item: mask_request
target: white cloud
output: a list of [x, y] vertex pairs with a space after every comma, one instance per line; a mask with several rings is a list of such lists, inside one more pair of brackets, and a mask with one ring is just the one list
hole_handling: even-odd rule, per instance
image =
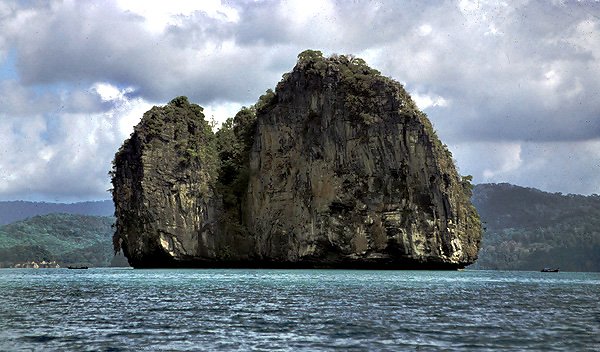
[[120, 89], [117, 87], [109, 83], [100, 82], [92, 85], [91, 90], [96, 92], [104, 102], [116, 101], [120, 101], [125, 99], [125, 94], [131, 93], [135, 91], [132, 87], [128, 87], [124, 89]]
[[328, 0], [290, 0], [285, 2], [285, 6], [276, 6], [280, 16], [288, 19], [292, 23], [290, 24], [300, 30], [304, 29], [307, 24], [311, 25], [316, 22], [321, 29], [329, 26], [328, 21], [315, 21], [315, 19], [328, 19], [333, 20], [336, 16], [334, 5]]
[[582, 52], [591, 53], [596, 59], [600, 59], [600, 19], [597, 15], [590, 14], [589, 17], [578, 23], [575, 28], [570, 37], [563, 39], [566, 41], [574, 45]]
[[498, 36], [503, 34], [496, 26], [494, 23], [490, 23], [488, 27], [488, 31], [485, 32], [484, 35]]
[[474, 176], [475, 182], [500, 182], [508, 175], [518, 169], [523, 165], [522, 152], [522, 147], [521, 143], [513, 142], [476, 142], [474, 143], [462, 143], [450, 146], [452, 152], [455, 158], [461, 166], [461, 172], [464, 174], [470, 174]]
[[169, 26], [181, 26], [185, 18], [190, 16], [195, 12], [200, 11], [211, 18], [233, 22], [239, 21], [239, 14], [235, 9], [225, 5], [219, 0], [205, 0], [201, 1], [191, 0], [172, 0], [168, 1], [154, 0], [147, 1], [129, 0], [117, 0], [117, 4], [122, 10], [134, 13], [144, 18], [145, 27], [151, 32], [158, 33], [162, 32]]
[[[229, 118], [234, 116], [241, 108], [244, 104], [232, 102], [227, 102], [225, 103], [216, 103], [202, 106], [204, 109], [203, 113], [207, 121], [211, 121], [215, 120], [216, 124], [215, 128], [219, 128], [223, 122]], [[247, 106], [253, 105], [252, 104], [245, 104]]]
[[118, 121], [118, 139], [124, 141], [133, 131], [134, 126], [138, 124], [145, 112], [149, 110], [155, 105], [161, 105], [159, 104], [152, 104], [141, 98], [137, 98], [133, 99], [130, 99], [123, 101], [107, 113], [114, 118], [112, 119]]
[[425, 110], [431, 107], [445, 107], [449, 105], [449, 101], [442, 97], [438, 95], [432, 94], [421, 94], [417, 92], [411, 92], [411, 96], [414, 101], [421, 110]]
[[107, 84], [96, 84], [92, 90], [101, 95], [119, 92], [115, 95], [109, 95], [113, 104], [110, 109], [97, 113], [62, 113], [45, 116], [41, 115], [22, 117], [11, 117], [1, 114], [0, 135], [0, 196], [4, 199], [38, 199], [67, 201], [108, 198], [106, 191], [110, 186], [107, 173], [110, 169], [111, 160], [121, 144], [131, 133], [145, 111], [153, 105], [139, 98], [127, 98], [122, 92]]
[[[326, 53], [355, 54], [386, 75], [405, 83], [418, 106], [426, 111], [444, 142], [451, 146], [462, 172], [474, 174], [476, 181], [510, 182], [566, 192], [590, 192], [597, 188], [597, 155], [594, 151], [600, 131], [600, 4], [596, 2], [502, 2], [481, 0], [439, 3], [415, 2], [408, 6], [402, 2], [268, 1], [227, 2], [217, 1], [125, 1], [83, 2], [70, 0], [26, 5], [17, 1], [0, 2], [0, 54], [14, 53], [17, 77], [0, 82], [0, 198], [12, 196], [103, 198], [111, 157], [145, 112], [154, 104], [163, 104], [180, 94], [205, 107], [205, 115], [220, 122], [236, 113], [241, 105], [251, 105], [267, 88], [273, 88], [283, 73], [293, 68], [297, 54], [308, 47]], [[556, 172], [556, 165], [569, 165], [569, 171]], [[60, 183], [81, 185], [64, 191]], [[572, 182], [576, 174], [587, 177]]]
[[425, 36], [430, 35], [433, 29], [429, 24], [424, 24], [420, 26], [419, 26], [417, 30], [418, 35], [423, 36]]
[[460, 167], [461, 174], [472, 174], [476, 183], [489, 182], [495, 183], [507, 182], [519, 185], [538, 188], [546, 191], [583, 194], [600, 193], [600, 139], [577, 142], [535, 142], [487, 142], [465, 143], [449, 146]]

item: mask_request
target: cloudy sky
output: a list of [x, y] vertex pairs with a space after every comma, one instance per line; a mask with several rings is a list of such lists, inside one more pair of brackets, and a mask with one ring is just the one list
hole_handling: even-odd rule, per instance
[[0, 1], [0, 200], [78, 201], [110, 198], [108, 173], [113, 155], [146, 110], [182, 94], [204, 107], [207, 117], [221, 121], [234, 114], [243, 105], [252, 105], [265, 90], [274, 87], [284, 73], [292, 69], [298, 53], [308, 48], [321, 50], [325, 55], [350, 53], [363, 58], [373, 67], [403, 83], [421, 109], [428, 114], [443, 142], [449, 145], [462, 175], [473, 174], [475, 182], [508, 182], [554, 192], [590, 194], [600, 192], [600, 3], [596, 1], [311, 1], [145, 1], [131, 0], [73, 1], [5, 1]]

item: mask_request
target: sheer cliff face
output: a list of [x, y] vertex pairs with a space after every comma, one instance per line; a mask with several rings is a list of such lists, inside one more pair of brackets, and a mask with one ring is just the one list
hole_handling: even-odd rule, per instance
[[126, 141], [115, 157], [113, 175], [113, 197], [115, 204], [116, 225], [115, 246], [121, 245], [131, 265], [136, 266], [169, 266], [173, 260], [210, 254], [215, 244], [209, 240], [215, 237], [215, 220], [220, 203], [211, 186], [216, 166], [215, 152], [211, 150], [214, 137], [203, 117], [202, 108], [194, 104], [189, 104], [185, 98], [177, 98], [164, 107], [155, 107], [146, 113], [129, 140]]
[[[117, 222], [115, 246], [121, 245], [132, 266], [222, 266], [456, 268], [472, 263], [477, 257], [481, 233], [479, 218], [470, 201], [470, 183], [457, 175], [450, 153], [438, 139], [425, 115], [419, 112], [400, 84], [369, 68], [362, 60], [345, 57], [323, 58], [318, 52], [306, 51], [300, 55], [298, 63], [292, 72], [285, 75], [274, 93], [263, 96], [254, 109], [256, 121], [250, 120], [249, 109], [228, 127], [245, 136], [242, 148], [221, 137], [218, 143], [202, 117], [201, 108], [179, 97], [166, 106], [149, 111], [116, 156], [113, 180]], [[221, 136], [237, 136], [226, 131]]]
[[296, 67], [278, 86], [271, 105], [259, 112], [257, 133], [250, 159], [250, 173], [247, 222], [251, 232], [258, 236], [258, 252], [262, 257], [296, 261], [303, 260], [359, 265], [363, 263], [395, 264], [410, 266], [446, 264], [459, 267], [476, 260], [481, 231], [477, 215], [469, 200], [468, 183], [463, 184], [455, 169], [449, 152], [439, 141], [426, 117], [419, 112], [401, 85], [369, 69], [362, 60], [343, 57], [325, 59], [318, 56], [302, 58]]

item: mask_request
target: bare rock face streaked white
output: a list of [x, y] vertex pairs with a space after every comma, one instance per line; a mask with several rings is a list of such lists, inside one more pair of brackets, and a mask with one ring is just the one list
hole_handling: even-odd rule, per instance
[[300, 54], [296, 67], [282, 79], [273, 94], [263, 97], [257, 106], [249, 143], [249, 158], [238, 167], [249, 170], [236, 212], [224, 202], [230, 186], [223, 183], [222, 151], [214, 149], [214, 136], [206, 127], [200, 107], [177, 98], [164, 108], [155, 108], [146, 114], [131, 137], [117, 153], [113, 179], [117, 221], [116, 246], [121, 246], [133, 267], [187, 266], [192, 267], [329, 267], [362, 268], [461, 268], [476, 261], [482, 232], [478, 215], [470, 201], [470, 183], [458, 175], [451, 154], [439, 140], [426, 116], [419, 111], [400, 83], [382, 76], [359, 59], [343, 56], [324, 58], [319, 52], [307, 51]]
[[311, 261], [336, 266], [438, 266], [460, 267], [473, 262], [478, 253], [481, 231], [478, 216], [469, 199], [470, 191], [457, 173], [449, 151], [440, 142], [425, 115], [420, 112], [400, 84], [373, 71], [360, 60], [341, 57], [325, 59], [317, 55], [302, 59], [293, 71], [278, 85], [274, 101], [258, 114], [258, 126], [250, 161], [250, 174], [247, 221], [250, 231], [257, 236], [258, 253], [264, 258], [293, 261]]

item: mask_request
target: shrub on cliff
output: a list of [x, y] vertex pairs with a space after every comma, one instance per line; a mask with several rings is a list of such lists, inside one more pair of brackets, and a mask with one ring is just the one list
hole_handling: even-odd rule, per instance
[[236, 208], [241, 210], [241, 203], [247, 186], [248, 178], [248, 172], [249, 154], [254, 138], [254, 133], [256, 126], [256, 109], [253, 107], [249, 108], [243, 107], [234, 117], [227, 119], [216, 133], [217, 147], [220, 164], [217, 187], [219, 192], [223, 197], [223, 201], [225, 209], [229, 209]]

